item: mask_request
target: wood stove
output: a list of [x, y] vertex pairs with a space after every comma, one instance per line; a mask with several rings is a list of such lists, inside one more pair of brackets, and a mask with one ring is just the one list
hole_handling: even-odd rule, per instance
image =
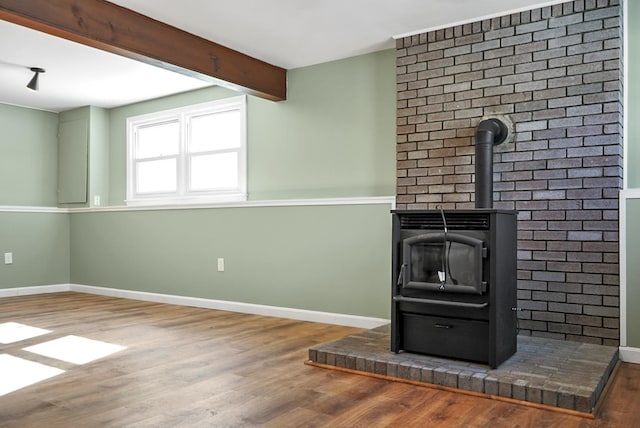
[[494, 368], [515, 353], [517, 344], [516, 294], [517, 284], [517, 212], [489, 208], [469, 210], [425, 210], [393, 211], [393, 238], [391, 348], [393, 352], [405, 351], [485, 363]]
[[517, 345], [517, 212], [493, 209], [493, 146], [510, 140], [513, 123], [505, 116], [484, 118], [477, 126], [475, 136], [475, 210], [427, 210], [393, 211], [393, 234], [391, 348], [393, 352], [407, 351], [488, 363], [493, 369], [515, 353]]

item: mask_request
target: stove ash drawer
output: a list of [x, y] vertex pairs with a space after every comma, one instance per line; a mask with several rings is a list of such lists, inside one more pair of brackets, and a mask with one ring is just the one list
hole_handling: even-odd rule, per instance
[[427, 354], [437, 356], [455, 358], [486, 363], [488, 359], [489, 339], [489, 323], [485, 321], [467, 320], [452, 318], [437, 317], [403, 313], [401, 321], [403, 325], [401, 340], [401, 348], [406, 351]]

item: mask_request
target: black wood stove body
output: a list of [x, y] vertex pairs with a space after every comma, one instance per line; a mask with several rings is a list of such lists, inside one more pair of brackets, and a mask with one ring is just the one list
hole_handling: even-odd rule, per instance
[[517, 212], [490, 208], [463, 210], [392, 210], [393, 232], [391, 350], [397, 352], [404, 351], [484, 363], [495, 368], [515, 353], [517, 345], [517, 322], [515, 309], [517, 305]]

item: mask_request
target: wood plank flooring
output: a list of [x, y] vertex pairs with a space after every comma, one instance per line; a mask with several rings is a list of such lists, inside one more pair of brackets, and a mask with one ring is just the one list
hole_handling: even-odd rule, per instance
[[[66, 373], [0, 397], [0, 427], [372, 427], [629, 427], [640, 421], [640, 365], [622, 364], [613, 380], [598, 417], [594, 420], [477, 397], [312, 367], [304, 365], [309, 347], [355, 333], [358, 329], [329, 325], [67, 292], [0, 299], [0, 323], [11, 321], [51, 330], [50, 334], [7, 345], [0, 344], [0, 352], [63, 369]], [[125, 350], [84, 365], [76, 365], [29, 353], [22, 348], [67, 335], [75, 335], [125, 346]]]

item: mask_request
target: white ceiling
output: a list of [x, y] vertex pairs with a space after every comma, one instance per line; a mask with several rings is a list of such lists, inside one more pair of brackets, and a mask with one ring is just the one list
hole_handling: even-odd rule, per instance
[[[563, 0], [233, 0], [221, 1], [199, 0], [112, 0], [112, 2], [280, 67], [292, 69], [394, 47], [393, 37], [501, 15], [505, 13], [558, 3]], [[85, 105], [109, 108], [211, 85], [205, 82], [54, 37], [0, 20], [0, 103], [10, 104], [58, 112]], [[36, 93], [24, 87], [33, 75], [28, 67], [40, 67], [47, 70], [40, 78], [40, 90]]]

